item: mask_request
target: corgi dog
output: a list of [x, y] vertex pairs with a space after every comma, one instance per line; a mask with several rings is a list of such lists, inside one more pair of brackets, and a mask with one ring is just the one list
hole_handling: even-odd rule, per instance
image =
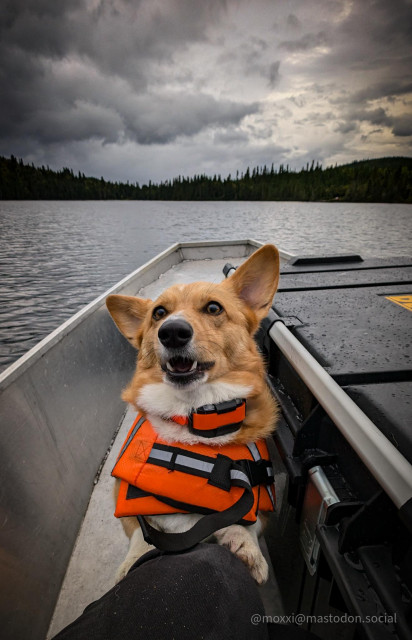
[[[275, 428], [278, 409], [265, 381], [265, 365], [253, 339], [261, 320], [267, 315], [278, 285], [279, 275], [279, 253], [273, 245], [265, 245], [252, 254], [230, 277], [220, 283], [200, 282], [173, 286], [163, 292], [155, 301], [120, 295], [110, 295], [105, 303], [118, 328], [138, 351], [136, 372], [121, 397], [147, 419], [162, 441], [174, 445], [196, 445], [203, 442], [218, 447], [229, 444], [244, 444], [259, 441], [269, 436]], [[246, 413], [240, 428], [235, 431], [207, 439], [189, 429], [187, 424], [178, 424], [171, 419], [175, 416], [188, 417], [197, 407], [230, 401], [237, 398], [246, 399]], [[245, 563], [258, 584], [264, 583], [268, 576], [268, 567], [257, 542], [262, 529], [262, 519], [259, 515], [257, 521], [248, 527], [236, 523], [214, 532], [216, 542], [227, 547]], [[118, 582], [139, 557], [152, 547], [145, 541], [137, 517], [122, 517], [122, 524], [130, 540], [129, 551], [116, 576]], [[202, 516], [196, 513], [167, 513], [147, 516], [147, 520], [154, 529], [169, 533], [187, 532]], [[115, 496], [119, 491], [120, 482], [116, 481]]]

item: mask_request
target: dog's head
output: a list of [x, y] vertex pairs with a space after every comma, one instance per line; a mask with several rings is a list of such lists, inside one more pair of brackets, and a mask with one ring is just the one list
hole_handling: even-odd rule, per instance
[[[219, 284], [197, 282], [185, 285], [174, 285], [162, 293], [155, 301], [120, 295], [112, 295], [107, 298], [107, 306], [117, 326], [124, 336], [139, 350], [137, 371], [123, 397], [138, 406], [137, 398], [144, 385], [161, 384], [174, 389], [178, 397], [193, 394], [194, 389], [207, 388], [218, 382], [249, 385], [252, 377], [263, 378], [263, 364], [253, 338], [261, 320], [267, 315], [278, 284], [279, 274], [279, 257], [277, 249], [272, 245], [264, 245], [237, 269], [233, 275]], [[204, 402], [214, 401], [206, 393]]]
[[107, 306], [118, 328], [139, 352], [139, 367], [146, 371], [151, 370], [155, 380], [162, 379], [169, 384], [182, 387], [208, 380], [215, 380], [233, 371], [238, 371], [253, 342], [253, 335], [257, 330], [260, 320], [266, 316], [277, 287], [279, 275], [279, 261], [277, 249], [271, 245], [266, 245], [253, 254], [230, 278], [219, 284], [200, 282], [184, 285], [175, 285], [166, 290], [154, 301], [127, 296], [112, 295], [107, 298]]

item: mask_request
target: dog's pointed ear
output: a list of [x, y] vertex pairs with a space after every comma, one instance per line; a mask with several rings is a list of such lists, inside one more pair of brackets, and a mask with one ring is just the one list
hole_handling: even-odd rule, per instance
[[279, 253], [275, 246], [269, 244], [263, 246], [251, 255], [223, 284], [230, 287], [245, 304], [254, 311], [259, 321], [263, 319], [267, 314], [278, 286], [279, 278]]
[[138, 342], [137, 335], [149, 308], [152, 302], [151, 300], [128, 296], [112, 294], [106, 300], [106, 305], [115, 323], [120, 331], [131, 343], [135, 348], [139, 347]]

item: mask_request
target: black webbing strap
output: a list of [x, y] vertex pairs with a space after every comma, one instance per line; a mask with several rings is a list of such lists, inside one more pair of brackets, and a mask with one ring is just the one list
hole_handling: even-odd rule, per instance
[[[163, 467], [171, 471], [175, 470], [192, 475], [208, 478], [209, 483], [229, 492], [231, 486], [230, 477], [230, 469], [234, 469], [235, 462], [229, 457], [219, 454], [215, 457], [206, 456], [172, 446], [160, 444], [154, 444], [147, 459], [147, 463]], [[243, 471], [252, 487], [261, 484], [273, 484], [273, 478], [272, 466], [269, 461], [261, 459], [260, 454], [258, 459], [251, 460], [245, 459], [236, 461], [236, 469]]]
[[144, 539], [149, 543], [161, 550], [169, 552], [177, 552], [189, 549], [208, 537], [218, 530], [236, 523], [253, 508], [254, 501], [254, 497], [251, 485], [238, 477], [233, 477], [237, 475], [242, 476], [245, 474], [241, 468], [233, 464], [231, 485], [245, 488], [243, 493], [237, 502], [225, 510], [211, 513], [204, 516], [188, 531], [180, 533], [166, 533], [158, 530], [151, 526], [143, 516], [139, 515], [137, 517], [141, 526]]

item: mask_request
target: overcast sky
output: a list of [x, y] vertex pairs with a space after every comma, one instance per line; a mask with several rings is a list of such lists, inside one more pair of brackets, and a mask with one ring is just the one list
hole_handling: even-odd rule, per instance
[[14, 154], [36, 164], [47, 164], [56, 169], [67, 166], [90, 175], [125, 181], [154, 181], [198, 173], [231, 175], [257, 165], [284, 163], [298, 169], [313, 159], [325, 165], [381, 156], [412, 155], [412, 0], [1, 0], [0, 7], [1, 42], [0, 155]]

